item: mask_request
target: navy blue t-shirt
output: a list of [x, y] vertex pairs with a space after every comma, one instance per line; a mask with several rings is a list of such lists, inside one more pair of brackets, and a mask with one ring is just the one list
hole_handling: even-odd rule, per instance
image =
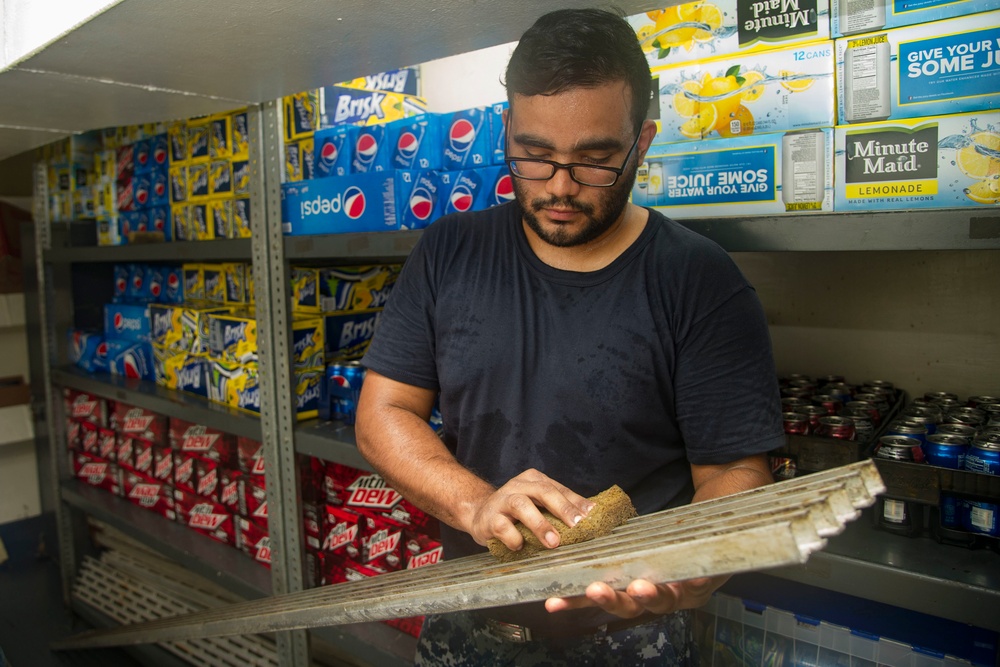
[[[527, 468], [536, 468], [585, 497], [617, 484], [627, 492], [641, 515], [691, 501], [690, 464], [719, 464], [773, 449], [784, 443], [778, 388], [765, 316], [756, 294], [729, 256], [716, 244], [650, 209], [648, 223], [638, 239], [607, 267], [590, 273], [554, 269], [536, 258], [521, 227], [521, 208], [514, 202], [484, 211], [446, 216], [428, 228], [407, 260], [363, 362], [366, 367], [399, 382], [439, 391], [445, 443], [461, 463], [497, 487]], [[467, 534], [441, 526], [448, 558], [484, 551]]]

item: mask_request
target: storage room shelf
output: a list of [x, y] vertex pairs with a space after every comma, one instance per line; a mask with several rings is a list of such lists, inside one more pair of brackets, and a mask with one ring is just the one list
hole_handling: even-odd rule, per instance
[[106, 398], [127, 403], [165, 415], [200, 424], [236, 435], [261, 440], [261, 429], [259, 418], [207, 400], [201, 397], [163, 388], [151, 382], [103, 374], [89, 374], [76, 367], [71, 366], [51, 369], [52, 383], [97, 395]]
[[938, 505], [940, 491], [974, 496], [982, 500], [1000, 502], [1000, 476], [963, 470], [957, 470], [917, 463], [875, 458], [874, 460], [887, 487], [886, 495], [900, 500], [912, 500], [926, 504]]
[[715, 241], [730, 252], [773, 251], [818, 251], [1000, 249], [1000, 212], [995, 209], [945, 209], [941, 210], [899, 211], [872, 213], [829, 213], [804, 215], [691, 219], [680, 221], [683, 225]]
[[374, 667], [407, 667], [412, 665], [416, 647], [416, 639], [400, 631], [381, 623], [358, 624], [320, 628], [310, 630], [314, 643], [318, 641], [334, 648], [334, 655], [339, 651], [345, 651], [350, 656], [364, 656], [364, 664]]
[[407, 256], [422, 234], [422, 230], [405, 231], [295, 236], [285, 236], [284, 250], [286, 259], [303, 260], [335, 258], [339, 261], [353, 260], [364, 261], [397, 261]]
[[295, 431], [295, 449], [297, 453], [311, 456], [365, 470], [371, 471], [372, 467], [362, 456], [357, 448], [354, 427], [338, 422], [327, 422], [316, 420], [310, 420], [299, 424]]
[[244, 598], [251, 599], [269, 596], [271, 589], [271, 573], [235, 548], [225, 545], [156, 514], [136, 506], [124, 499], [76, 480], [67, 480], [60, 485], [60, 497], [68, 504], [106, 523], [149, 546], [162, 555], [182, 563], [190, 570]]
[[[189, 663], [175, 656], [159, 646], [152, 644], [133, 645], [121, 648], [142, 664], [157, 667], [191, 667]], [[77, 599], [72, 599], [70, 605], [73, 612], [95, 628], [101, 629], [116, 627], [120, 624], [100, 611]]]
[[871, 524], [871, 510], [867, 510], [858, 520], [847, 525], [845, 532], [830, 539], [826, 549], [812, 555], [805, 565], [767, 570], [765, 574], [980, 627], [1000, 632], [1000, 617], [995, 613], [1000, 607], [1000, 571], [997, 554], [987, 550], [972, 550], [940, 544], [930, 538], [910, 538], [880, 531]]
[[45, 261], [53, 263], [122, 262], [158, 261], [183, 262], [212, 261], [250, 261], [252, 257], [251, 243], [250, 239], [229, 239], [223, 240], [134, 244], [119, 246], [92, 246], [54, 247], [45, 251]]

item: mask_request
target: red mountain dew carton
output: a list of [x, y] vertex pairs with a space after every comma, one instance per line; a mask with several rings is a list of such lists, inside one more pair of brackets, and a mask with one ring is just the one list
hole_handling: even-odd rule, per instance
[[653, 73], [658, 76], [660, 121], [654, 144], [706, 139], [726, 138], [814, 128], [832, 127], [835, 123], [834, 80], [834, 53], [832, 41], [811, 43], [762, 53], [734, 54], [660, 69]]
[[838, 111], [838, 124], [859, 123], [1000, 109], [1000, 10], [930, 23], [836, 39]]
[[844, 0], [834, 0], [830, 7], [830, 32], [832, 37], [839, 37], [885, 29], [932, 22], [948, 18], [994, 10], [1000, 8], [1000, 0], [962, 0], [958, 2], [951, 0], [878, 0], [872, 1]]
[[806, 211], [833, 211], [833, 128], [814, 130], [655, 146], [648, 153], [644, 164], [645, 180], [638, 180], [632, 191], [632, 200], [636, 205], [657, 207], [666, 215], [678, 219], [703, 217], [796, 214]]
[[1000, 110], [980, 113], [897, 120], [837, 127], [835, 132], [837, 180], [835, 208], [839, 211], [862, 211], [937, 208], [979, 208], [993, 211], [1000, 202]]
[[122, 489], [121, 472], [117, 465], [85, 453], [75, 453], [72, 458], [73, 471], [76, 478], [92, 486], [98, 487], [115, 495], [121, 495]]
[[240, 535], [240, 549], [257, 562], [270, 569], [271, 565], [271, 551], [270, 538], [267, 530], [257, 524], [242, 517], [236, 517], [236, 521]]
[[174, 494], [178, 521], [195, 531], [208, 536], [224, 544], [232, 546], [238, 546], [238, 537], [239, 533], [232, 515], [219, 503], [183, 491], [175, 490]]
[[627, 17], [651, 66], [693, 61], [718, 55], [768, 50], [829, 37], [828, 0], [717, 0], [711, 1], [698, 0]]

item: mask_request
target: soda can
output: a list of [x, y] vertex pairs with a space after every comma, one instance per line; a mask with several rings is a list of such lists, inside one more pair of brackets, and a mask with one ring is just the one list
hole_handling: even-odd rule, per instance
[[1000, 522], [997, 517], [1000, 513], [1000, 507], [997, 503], [983, 500], [965, 499], [959, 506], [963, 528], [968, 532], [996, 537], [1000, 537]]
[[927, 426], [921, 423], [903, 419], [894, 421], [887, 426], [886, 435], [899, 435], [911, 437], [921, 441], [921, 443], [926, 443], [926, 439], [929, 434]]
[[793, 435], [809, 435], [809, 418], [803, 414], [795, 412], [783, 412], [782, 415], [785, 433]]
[[826, 409], [828, 415], [833, 416], [837, 415], [844, 406], [841, 400], [836, 396], [828, 394], [816, 394], [811, 399], [813, 403]]
[[966, 400], [969, 407], [978, 408], [983, 404], [995, 404], [1000, 405], [1000, 397], [984, 395], [979, 395], [970, 397]]
[[930, 391], [924, 393], [924, 398], [936, 402], [942, 400], [957, 400], [958, 396], [954, 393], [941, 391]]
[[924, 446], [925, 459], [930, 464], [935, 466], [953, 469], [964, 469], [968, 440], [960, 436], [940, 434], [935, 434], [927, 437]]
[[856, 433], [853, 420], [847, 417], [837, 416], [824, 416], [819, 419], [819, 426], [814, 435], [818, 436], [838, 439], [843, 440], [856, 440]]
[[967, 451], [965, 461], [965, 470], [994, 475], [1000, 475], [1000, 442], [986, 442], [978, 440], [973, 442]]
[[810, 404], [795, 409], [795, 411], [804, 414], [809, 418], [810, 426], [810, 433], [815, 433], [820, 425], [820, 419], [823, 417], [828, 416], [826, 409], [821, 406]]
[[967, 442], [971, 442], [971, 439], [976, 435], [976, 429], [968, 425], [956, 424], [942, 424], [937, 427], [935, 434], [957, 436], [966, 438]]
[[314, 158], [313, 162], [314, 174], [315, 178], [323, 178], [337, 176], [345, 176], [351, 173], [351, 166], [358, 128], [351, 125], [340, 125], [318, 131], [314, 136]]
[[809, 401], [801, 397], [787, 396], [780, 399], [784, 410], [794, 412], [799, 412], [798, 408], [810, 405]]
[[875, 432], [874, 424], [869, 412], [863, 409], [845, 407], [840, 416], [850, 419], [854, 423], [855, 433], [855, 440], [865, 443], [871, 440]]
[[351, 162], [351, 173], [364, 173], [388, 171], [390, 167], [391, 148], [386, 133], [386, 125], [371, 125], [359, 128], [355, 137], [353, 155]]
[[844, 407], [845, 410], [863, 410], [868, 414], [873, 424], [873, 425], [880, 424], [882, 416], [877, 406], [872, 401], [864, 401], [854, 400], [846, 403]]
[[794, 377], [788, 380], [788, 386], [793, 387], [810, 390], [812, 393], [816, 393], [817, 385], [812, 379], [804, 377]]
[[[962, 416], [970, 418], [970, 420], [977, 422], [977, 427], [985, 426], [987, 419], [987, 413], [980, 409], [968, 407], [958, 407], [948, 411], [945, 416], [946, 423], [949, 423], [952, 418], [958, 416]], [[968, 422], [950, 422], [953, 423], [963, 423], [973, 425]]]
[[355, 424], [357, 403], [365, 374], [365, 370], [357, 360], [348, 362], [329, 364], [323, 386], [326, 390], [321, 390], [320, 403], [326, 403], [326, 397], [329, 397], [329, 419], [340, 421], [346, 424]]
[[853, 391], [850, 385], [843, 382], [829, 382], [822, 385], [822, 394], [831, 395], [837, 398], [843, 403], [845, 404], [851, 401], [853, 396]]
[[814, 389], [802, 387], [784, 387], [780, 390], [783, 395], [796, 398], [807, 399], [815, 393]]
[[923, 462], [923, 453], [920, 441], [912, 437], [897, 435], [884, 435], [879, 438], [879, 442], [876, 452], [876, 457], [890, 460], [912, 462]]
[[944, 419], [944, 422], [969, 426], [977, 429], [985, 423], [985, 416], [981, 417], [973, 414], [957, 413], [947, 413]]

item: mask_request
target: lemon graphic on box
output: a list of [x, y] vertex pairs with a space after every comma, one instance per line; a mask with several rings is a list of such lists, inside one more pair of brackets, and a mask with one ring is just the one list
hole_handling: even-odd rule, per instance
[[682, 90], [673, 96], [673, 105], [676, 113], [687, 120], [680, 126], [680, 132], [686, 137], [694, 139], [704, 138], [717, 131], [721, 137], [745, 136], [753, 133], [755, 123], [751, 110], [745, 105], [757, 101], [763, 94], [766, 86], [764, 74], [755, 70], [741, 72], [741, 65], [733, 65], [721, 77], [706, 72], [700, 81], [690, 79], [681, 85]]
[[657, 58], [665, 58], [674, 49], [681, 48], [690, 52], [695, 44], [711, 42], [714, 34], [722, 25], [723, 15], [721, 11], [716, 5], [699, 0], [692, 2], [647, 12], [646, 15], [654, 24], [642, 26], [637, 32], [637, 37], [644, 51], [648, 53], [657, 52]]
[[963, 174], [974, 179], [984, 179], [1000, 175], [1000, 135], [989, 131], [980, 131], [970, 136], [968, 144], [957, 151], [956, 162]]

